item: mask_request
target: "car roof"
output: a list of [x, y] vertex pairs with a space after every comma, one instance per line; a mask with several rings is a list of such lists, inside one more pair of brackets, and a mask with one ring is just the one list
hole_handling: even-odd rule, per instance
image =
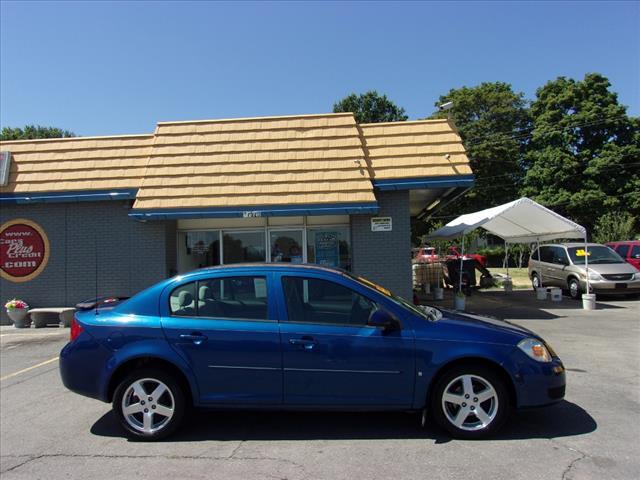
[[[565, 247], [569, 248], [574, 247], [584, 247], [585, 243], [583, 242], [567, 242], [569, 243], [547, 244], [543, 244], [539, 247], [556, 246]], [[605, 246], [605, 245], [597, 243], [587, 243], [587, 247], [598, 246]]]
[[210, 272], [224, 272], [239, 271], [256, 270], [260, 271], [269, 270], [290, 270], [311, 271], [326, 272], [342, 274], [347, 273], [343, 269], [335, 267], [330, 267], [313, 264], [298, 264], [286, 262], [273, 262], [269, 263], [263, 262], [252, 262], [250, 263], [239, 263], [228, 265], [224, 265], [205, 267], [187, 272], [177, 275], [183, 278], [188, 276]]
[[617, 241], [607, 242], [606, 245], [640, 245], [640, 240], [629, 240], [625, 241]]

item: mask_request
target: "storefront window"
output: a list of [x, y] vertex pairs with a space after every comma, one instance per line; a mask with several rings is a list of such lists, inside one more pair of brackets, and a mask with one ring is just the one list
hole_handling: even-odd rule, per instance
[[302, 230], [288, 230], [286, 231], [271, 231], [270, 236], [271, 262], [278, 262], [303, 263], [303, 234]]
[[318, 227], [307, 229], [307, 245], [308, 263], [313, 263], [326, 266], [340, 267], [347, 270], [351, 270], [350, 240], [348, 227]]
[[220, 265], [220, 256], [219, 231], [195, 231], [193, 232], [179, 232], [178, 237], [178, 261], [179, 271], [184, 272], [203, 267]]
[[261, 232], [224, 232], [223, 239], [223, 253], [224, 263], [228, 264], [246, 262], [262, 262], [266, 261], [265, 248], [265, 234], [262, 230]]

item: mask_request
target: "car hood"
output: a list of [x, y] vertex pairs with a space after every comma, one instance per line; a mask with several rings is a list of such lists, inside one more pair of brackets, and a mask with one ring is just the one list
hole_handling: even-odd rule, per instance
[[540, 336], [526, 328], [500, 319], [469, 313], [462, 313], [441, 309], [443, 314], [441, 319], [435, 322], [429, 322], [429, 326], [416, 332], [418, 337], [446, 340], [465, 341], [474, 341], [515, 345], [522, 339], [531, 337], [542, 340]]
[[[629, 274], [636, 273], [637, 269], [632, 265], [626, 262], [621, 263], [607, 264], [589, 264], [589, 269], [596, 272], [600, 274]], [[580, 270], [585, 271], [585, 265], [576, 265]]]

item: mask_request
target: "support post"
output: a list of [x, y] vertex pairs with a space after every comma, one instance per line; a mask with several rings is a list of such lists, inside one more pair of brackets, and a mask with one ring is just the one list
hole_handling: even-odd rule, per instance
[[[538, 260], [539, 264], [541, 262], [540, 251], [539, 238], [537, 238], [536, 240], [537, 246]], [[543, 285], [542, 274], [542, 267], [540, 267], [539, 277], [540, 279], [540, 287], [544, 286]]]
[[585, 248], [584, 247], [585, 255], [585, 260], [586, 282], [586, 293], [589, 294], [590, 292], [590, 283], [589, 274], [588, 257], [589, 253], [588, 251], [587, 238], [585, 234], [584, 240]]
[[505, 241], [505, 253], [506, 269], [506, 273], [508, 277], [509, 275], [509, 265], [508, 246], [508, 242]]

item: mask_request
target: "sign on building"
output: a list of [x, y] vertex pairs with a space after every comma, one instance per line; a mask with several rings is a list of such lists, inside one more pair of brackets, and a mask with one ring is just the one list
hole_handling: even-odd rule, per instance
[[49, 256], [49, 241], [43, 229], [37, 224], [31, 221], [23, 219], [14, 219], [0, 226], [0, 276], [4, 279], [14, 282], [24, 282], [34, 279], [43, 271], [47, 264]]
[[392, 217], [371, 217], [371, 232], [388, 231], [392, 231]]

